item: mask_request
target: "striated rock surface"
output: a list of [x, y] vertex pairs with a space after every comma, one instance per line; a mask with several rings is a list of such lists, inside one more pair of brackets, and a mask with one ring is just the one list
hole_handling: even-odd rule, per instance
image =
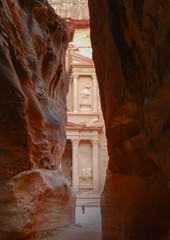
[[170, 9], [170, 2], [167, 0], [127, 1], [129, 0], [89, 0], [91, 32], [93, 54], [99, 83], [102, 106], [105, 120], [108, 143], [108, 149], [110, 158], [105, 187], [102, 197], [101, 207], [102, 209], [102, 220], [103, 240], [170, 240], [170, 93], [170, 17], [169, 13]]
[[67, 224], [74, 223], [75, 195], [70, 188], [67, 181], [63, 176], [59, 169], [62, 156], [66, 141], [65, 133], [66, 117], [66, 95], [68, 88], [68, 77], [65, 67], [65, 53], [68, 41], [68, 31], [64, 20], [57, 15], [55, 13], [46, 0], [2, 0], [0, 3], [0, 174], [0, 239], [24, 239], [34, 233], [41, 231], [48, 231]]

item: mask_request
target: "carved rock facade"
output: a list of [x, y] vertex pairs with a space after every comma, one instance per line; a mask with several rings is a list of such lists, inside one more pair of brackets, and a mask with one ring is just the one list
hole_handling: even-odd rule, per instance
[[105, 120], [108, 143], [108, 149], [110, 158], [105, 187], [102, 197], [102, 204], [103, 240], [147, 240], [170, 239], [170, 186], [169, 182], [170, 176], [170, 94], [170, 67], [169, 63], [170, 49], [170, 19], [169, 15], [170, 5], [170, 1], [154, 0], [143, 1], [113, 0], [89, 0], [90, 13], [91, 35], [93, 51], [93, 55], [96, 67], [102, 105]]
[[74, 222], [75, 196], [59, 169], [62, 156], [66, 141], [65, 131], [66, 119], [66, 94], [68, 90], [68, 77], [65, 67], [65, 53], [68, 41], [68, 32], [64, 20], [57, 15], [47, 2], [46, 0], [33, 0], [29, 1], [19, 0], [15, 1], [9, 0], [2, 0], [0, 4], [0, 89], [0, 192], [0, 239], [24, 239], [30, 236], [34, 233], [42, 231], [48, 231]]

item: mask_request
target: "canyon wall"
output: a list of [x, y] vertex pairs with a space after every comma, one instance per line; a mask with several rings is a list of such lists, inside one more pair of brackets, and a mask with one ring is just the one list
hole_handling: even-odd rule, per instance
[[65, 126], [67, 118], [66, 113], [66, 96], [68, 89], [68, 75], [65, 68], [65, 53], [67, 46], [69, 37], [67, 28], [64, 20], [57, 15], [46, 0], [1, 0], [0, 3], [0, 173], [0, 240], [13, 239], [30, 239], [32, 234], [43, 231], [49, 231], [61, 226], [74, 223], [75, 195], [60, 170], [60, 165], [61, 159], [66, 142]]
[[170, 17], [169, 13], [170, 9], [170, 2], [167, 0], [130, 0], [89, 0], [91, 36], [93, 51], [93, 57], [95, 62], [100, 91], [103, 112], [105, 120], [107, 137], [108, 141], [109, 161], [105, 186], [101, 200], [103, 240], [170, 240], [170, 93]]

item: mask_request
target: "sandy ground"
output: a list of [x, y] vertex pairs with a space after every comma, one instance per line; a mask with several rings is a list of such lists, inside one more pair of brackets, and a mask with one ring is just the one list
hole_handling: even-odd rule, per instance
[[98, 207], [86, 207], [85, 212], [85, 214], [82, 213], [81, 207], [77, 207], [76, 210], [76, 224], [70, 226], [57, 229], [56, 231], [52, 233], [42, 237], [41, 239], [46, 240], [101, 240], [101, 219], [100, 208]]

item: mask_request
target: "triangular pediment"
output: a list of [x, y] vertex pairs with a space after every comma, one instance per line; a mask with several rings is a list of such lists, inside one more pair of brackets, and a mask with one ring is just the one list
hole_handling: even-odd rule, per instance
[[74, 128], [78, 128], [83, 126], [81, 124], [77, 124], [72, 122], [67, 122], [67, 127], [71, 128], [69, 127]]
[[90, 66], [94, 66], [94, 63], [92, 59], [82, 55], [74, 51], [70, 51], [71, 63], [72, 65], [76, 64], [74, 65], [83, 65]]

